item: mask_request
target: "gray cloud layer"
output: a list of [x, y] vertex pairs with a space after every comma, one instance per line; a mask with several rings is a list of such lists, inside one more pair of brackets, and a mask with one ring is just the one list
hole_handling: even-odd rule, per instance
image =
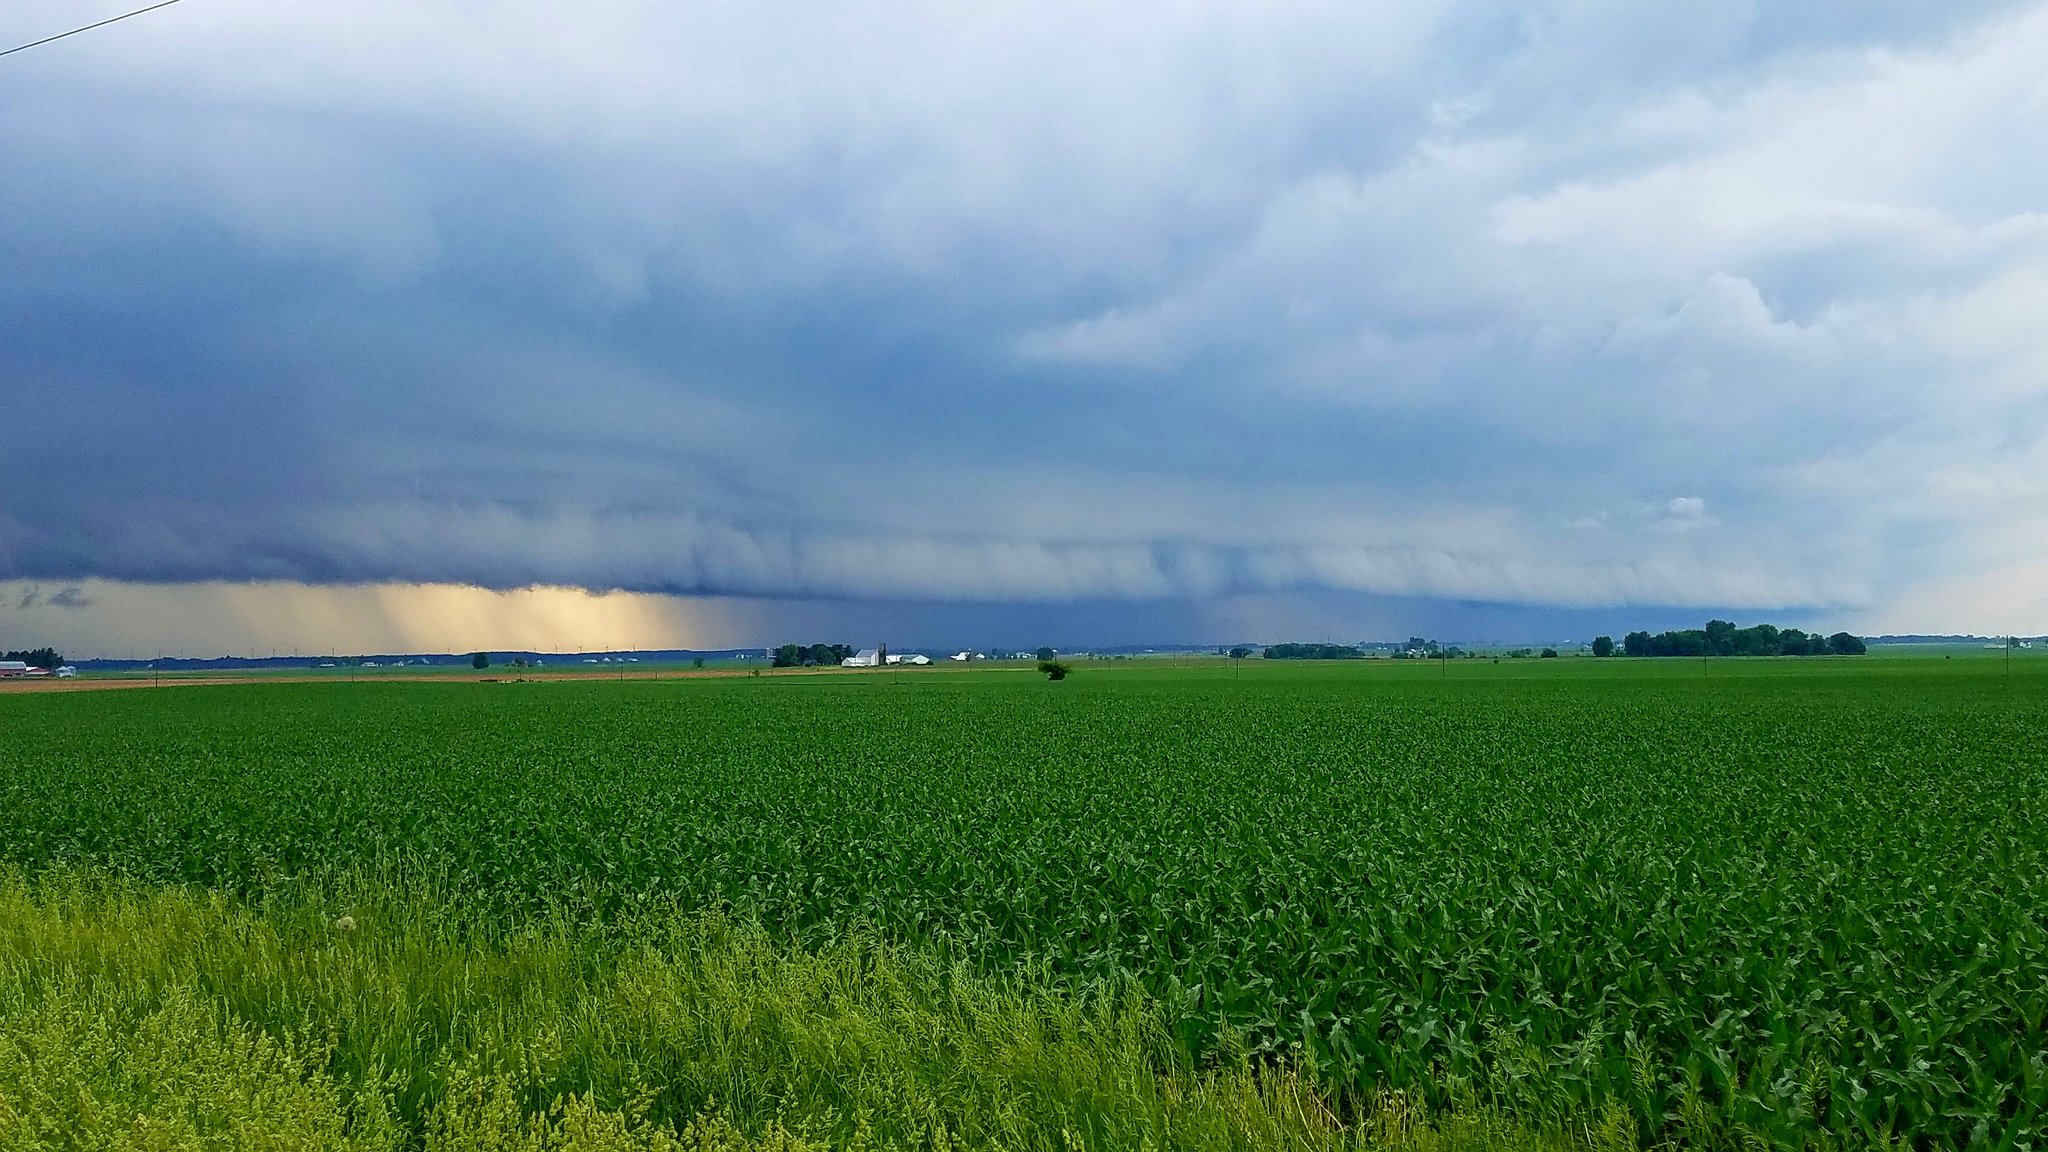
[[2048, 172], [2048, 5], [1557, 1], [1523, 4], [846, 7], [470, 4], [275, 5], [209, 0], [0, 62], [0, 454], [49, 465], [0, 481], [0, 579], [441, 581], [814, 598], [982, 602], [1201, 599], [1303, 590], [1554, 606], [1663, 605], [1907, 614], [1968, 574], [2019, 613], [2048, 610], [2024, 582], [2048, 555]]

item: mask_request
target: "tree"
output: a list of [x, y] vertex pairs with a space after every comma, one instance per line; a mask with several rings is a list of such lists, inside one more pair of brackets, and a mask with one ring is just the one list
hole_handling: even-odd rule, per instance
[[705, 658], [700, 655], [693, 658], [692, 664], [693, 668], [702, 669], [705, 665]]
[[31, 667], [53, 670], [62, 666], [65, 662], [62, 656], [52, 647], [44, 647], [39, 649], [10, 651], [0, 655], [0, 659], [23, 662]]
[[[1052, 662], [1056, 654], [1056, 650], [1048, 646], [1044, 646], [1037, 649], [1035, 654], [1037, 659], [1043, 664]], [[1065, 675], [1063, 671], [1060, 675]]]
[[1867, 650], [1863, 640], [1845, 632], [1839, 632], [1829, 637], [1827, 641], [1829, 652], [1838, 655], [1864, 655]]
[[1540, 658], [1545, 659], [1553, 659], [1558, 658], [1559, 654], [1554, 648], [1547, 648], [1541, 649]]
[[1646, 631], [1634, 631], [1626, 634], [1623, 643], [1625, 654], [1632, 657], [1646, 657], [1652, 655], [1651, 635]]
[[[814, 643], [807, 646], [791, 643], [780, 646], [772, 655], [771, 663], [775, 667], [836, 666], [848, 657], [855, 655], [855, 649], [843, 644]], [[881, 652], [886, 655], [885, 646]]]
[[1248, 647], [1238, 646], [1229, 649], [1228, 654], [1229, 658], [1235, 660], [1239, 660], [1247, 658], [1251, 651]]
[[1038, 670], [1046, 674], [1050, 681], [1061, 681], [1068, 675], [1069, 669], [1065, 664], [1048, 659], [1039, 661]]
[[1734, 654], [1736, 626], [1731, 622], [1717, 619], [1708, 621], [1702, 636], [1702, 649], [1705, 654], [1726, 656]]
[[1603, 635], [1595, 638], [1592, 643], [1592, 651], [1594, 656], [1600, 658], [1611, 657], [1615, 650], [1615, 643], [1611, 637]]
[[474, 669], [481, 670], [489, 668], [491, 663], [490, 658], [487, 654], [479, 652], [472, 655], [470, 661], [471, 665]]
[[1736, 631], [1732, 638], [1735, 655], [1750, 656], [1773, 656], [1781, 654], [1783, 649], [1783, 637], [1780, 629], [1768, 624], [1761, 624]]

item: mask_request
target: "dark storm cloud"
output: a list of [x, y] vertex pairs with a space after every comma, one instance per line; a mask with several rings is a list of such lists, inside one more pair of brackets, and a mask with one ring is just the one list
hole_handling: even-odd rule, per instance
[[0, 487], [0, 578], [532, 584], [896, 604], [1183, 604], [1292, 595], [1588, 609], [1625, 604], [1833, 611], [1902, 603], [1959, 567], [2033, 562], [2023, 525], [2048, 525], [2045, 345], [2036, 318], [2048, 277], [2039, 165], [2048, 14], [2033, 5], [1835, 5], [1550, 3], [926, 11], [877, 5], [830, 14], [609, 3], [568, 19], [543, 6], [264, 6], [220, 0], [12, 59], [0, 70], [1, 454], [32, 466]]

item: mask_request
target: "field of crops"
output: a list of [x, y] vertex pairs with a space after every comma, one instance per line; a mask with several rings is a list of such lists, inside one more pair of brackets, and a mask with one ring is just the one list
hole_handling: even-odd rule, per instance
[[355, 872], [444, 880], [490, 922], [515, 925], [551, 908], [629, 921], [637, 909], [727, 907], [807, 946], [827, 946], [859, 925], [1003, 972], [1034, 961], [1074, 989], [1131, 975], [1162, 1004], [1181, 1042], [1199, 1058], [1233, 1034], [1345, 1086], [1476, 1086], [1532, 1110], [1625, 1106], [1647, 1136], [1711, 1127], [1796, 1144], [1820, 1133], [2041, 1147], [2048, 1112], [2048, 664], [1975, 661], [1563, 662], [1443, 667], [1355, 665], [1148, 670], [1086, 666], [1061, 685], [1015, 673], [925, 673], [627, 683], [274, 685], [0, 697], [0, 857], [31, 873], [61, 863], [254, 895]]

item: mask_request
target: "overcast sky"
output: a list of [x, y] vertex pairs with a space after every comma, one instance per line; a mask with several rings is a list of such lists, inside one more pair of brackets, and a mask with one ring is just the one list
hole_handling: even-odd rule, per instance
[[[352, 647], [374, 635], [506, 647], [573, 602], [651, 645], [893, 637], [900, 644], [1344, 639], [1428, 633], [1518, 639], [1695, 622], [1709, 614], [1880, 631], [2048, 632], [2048, 3], [1900, 0], [887, 5], [190, 0], [0, 62], [0, 643], [56, 638], [101, 650]], [[0, 9], [0, 39], [18, 43], [124, 10], [82, 0], [16, 0]], [[650, 596], [493, 595], [534, 585]]]

